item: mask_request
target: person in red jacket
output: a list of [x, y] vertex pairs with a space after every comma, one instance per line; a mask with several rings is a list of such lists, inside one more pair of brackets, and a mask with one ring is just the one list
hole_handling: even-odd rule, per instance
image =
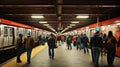
[[75, 47], [76, 45], [76, 35], [74, 35], [73, 38], [73, 43]]

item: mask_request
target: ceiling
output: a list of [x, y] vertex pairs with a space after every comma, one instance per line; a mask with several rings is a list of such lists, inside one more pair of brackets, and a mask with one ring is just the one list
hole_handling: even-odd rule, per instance
[[[49, 31], [54, 32], [64, 32], [73, 30], [87, 25], [99, 22], [105, 20], [120, 16], [120, 1], [118, 0], [19, 0], [21, 1], [15, 0], [9, 0], [11, 1], [5, 0], [0, 0], [0, 18], [4, 18], [10, 20], [25, 24], [32, 26]], [[39, 23], [39, 21], [47, 21], [48, 23], [55, 31], [52, 30], [48, 28], [42, 24]], [[72, 21], [78, 21], [80, 22], [71, 28], [67, 28], [69, 29], [63, 30], [66, 28], [70, 25]], [[45, 18], [35, 19], [31, 18], [31, 17], [33, 14], [38, 15], [43, 15], [44, 17]], [[77, 15], [86, 15], [86, 14], [90, 17], [86, 19], [84, 19], [76, 18]], [[60, 27], [64, 28], [62, 30], [58, 30], [59, 26]]]

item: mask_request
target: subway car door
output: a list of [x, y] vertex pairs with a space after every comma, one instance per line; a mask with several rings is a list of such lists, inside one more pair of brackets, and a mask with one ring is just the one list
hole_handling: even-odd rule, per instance
[[0, 27], [0, 49], [2, 47], [3, 43], [2, 31], [1, 26]]
[[14, 40], [14, 28], [10, 27], [8, 29], [8, 34], [9, 32], [8, 37], [8, 45], [15, 45], [13, 44]]
[[4, 41], [3, 39], [4, 43], [3, 47], [9, 46], [8, 45], [8, 27], [6, 26], [4, 26]]
[[5, 46], [9, 46], [13, 45], [13, 38], [14, 28], [5, 26], [4, 29], [4, 48]]

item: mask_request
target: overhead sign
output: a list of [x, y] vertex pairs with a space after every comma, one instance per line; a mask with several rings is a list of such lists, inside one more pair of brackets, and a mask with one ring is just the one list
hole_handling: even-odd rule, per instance
[[60, 31], [63, 30], [63, 27], [58, 27], [59, 32]]

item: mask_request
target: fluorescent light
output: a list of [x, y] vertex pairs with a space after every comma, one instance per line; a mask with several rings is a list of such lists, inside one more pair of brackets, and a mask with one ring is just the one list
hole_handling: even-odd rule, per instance
[[44, 16], [31, 16], [31, 18], [44, 18]]
[[78, 16], [75, 18], [89, 18], [89, 16], [85, 15], [87, 16]]
[[76, 21], [72, 22], [70, 23], [80, 23]]
[[111, 25], [108, 25], [109, 28]]
[[70, 24], [70, 26], [75, 26], [75, 24]]
[[44, 21], [40, 22], [38, 23], [48, 23]]
[[90, 27], [85, 27], [88, 29]]
[[120, 23], [120, 20], [116, 20], [115, 23]]
[[120, 25], [120, 23], [116, 23], [116, 25]]

